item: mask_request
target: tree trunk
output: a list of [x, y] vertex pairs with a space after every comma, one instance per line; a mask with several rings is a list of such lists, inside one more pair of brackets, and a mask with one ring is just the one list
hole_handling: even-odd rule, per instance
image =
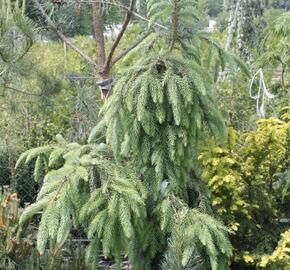
[[[101, 77], [101, 80], [105, 80], [109, 79], [109, 77], [110, 69], [105, 68], [106, 64], [106, 53], [105, 48], [104, 31], [104, 27], [102, 15], [102, 7], [101, 2], [97, 1], [92, 1], [93, 20], [94, 38], [95, 36], [96, 46], [96, 62], [100, 69], [98, 72]], [[109, 91], [103, 89], [103, 88], [99, 88], [101, 89], [101, 99], [105, 100], [106, 99], [108, 98], [111, 92], [111, 88]]]
[[240, 0], [233, 0], [231, 4], [230, 11], [230, 16], [228, 24], [228, 33], [227, 37], [226, 50], [227, 52], [231, 52], [232, 50], [233, 41], [234, 35], [236, 31], [237, 25], [237, 15], [240, 4]]
[[[96, 64], [103, 67], [105, 65], [106, 59], [105, 45], [104, 36], [104, 27], [102, 18], [101, 3], [97, 1], [92, 1], [93, 20], [93, 24], [94, 34], [96, 42]], [[105, 78], [102, 79], [106, 79], [105, 77], [109, 74], [102, 74], [100, 75]]]

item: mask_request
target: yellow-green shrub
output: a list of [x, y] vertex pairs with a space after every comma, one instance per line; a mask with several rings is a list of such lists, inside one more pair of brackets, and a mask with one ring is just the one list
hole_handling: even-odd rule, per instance
[[[258, 121], [256, 130], [241, 134], [230, 129], [227, 147], [223, 148], [211, 144], [199, 157], [203, 170], [203, 176], [212, 193], [212, 204], [216, 211], [227, 225], [237, 232], [232, 238], [232, 242], [236, 250], [235, 260], [241, 263], [256, 264], [264, 253], [271, 254], [278, 240], [280, 233], [286, 229], [279, 220], [289, 214], [289, 197], [286, 191], [287, 185], [287, 171], [290, 164], [290, 106], [284, 108], [279, 118], [262, 119]], [[286, 228], [290, 227], [286, 222]]]

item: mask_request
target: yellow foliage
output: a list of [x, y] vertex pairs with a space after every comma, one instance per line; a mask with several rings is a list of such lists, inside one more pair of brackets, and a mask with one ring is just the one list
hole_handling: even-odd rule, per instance
[[286, 265], [290, 265], [290, 229], [289, 229], [281, 235], [281, 239], [278, 244], [278, 245], [274, 251], [271, 255], [267, 255], [263, 256], [259, 264], [259, 266], [264, 268], [265, 267], [269, 265], [274, 264], [278, 262], [281, 263], [281, 262], [285, 264]]
[[229, 224], [229, 226], [232, 230], [236, 232], [237, 231], [238, 231], [240, 224], [236, 222], [235, 223]]
[[254, 257], [246, 254], [243, 256], [243, 260], [248, 264], [250, 264], [254, 263], [255, 260]]
[[[262, 268], [277, 260], [290, 261], [290, 230], [284, 234], [277, 248], [272, 255], [266, 256], [261, 259], [260, 251], [264, 249], [258, 250], [254, 258], [249, 251], [245, 252], [240, 244], [239, 239], [247, 239], [249, 246], [261, 236], [261, 241], [264, 241], [267, 237], [263, 238], [263, 234], [270, 230], [273, 226], [273, 236], [280, 233], [280, 229], [277, 229], [278, 218], [282, 215], [281, 209], [279, 205], [282, 195], [281, 190], [276, 190], [276, 183], [279, 187], [279, 182], [276, 177], [285, 173], [289, 167], [290, 161], [290, 105], [283, 112], [279, 118], [262, 119], [257, 122], [257, 129], [243, 134], [239, 134], [232, 129], [229, 130], [228, 146], [224, 148], [210, 144], [207, 148], [199, 157], [202, 167], [203, 176], [212, 194], [212, 206], [221, 217], [224, 222], [236, 233], [237, 249], [237, 260], [252, 264], [259, 261]], [[266, 240], [271, 241], [274, 239], [270, 237]], [[275, 196], [278, 196], [277, 201]]]

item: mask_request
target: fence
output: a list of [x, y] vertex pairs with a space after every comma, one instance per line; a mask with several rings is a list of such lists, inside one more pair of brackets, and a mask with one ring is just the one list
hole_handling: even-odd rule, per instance
[[38, 184], [34, 182], [33, 175], [33, 164], [21, 166], [19, 169], [15, 170], [14, 166], [17, 159], [20, 153], [20, 152], [0, 142], [0, 185], [1, 187], [9, 185], [13, 191], [13, 192], [17, 192], [22, 204], [25, 202], [34, 202], [36, 198], [38, 189]]

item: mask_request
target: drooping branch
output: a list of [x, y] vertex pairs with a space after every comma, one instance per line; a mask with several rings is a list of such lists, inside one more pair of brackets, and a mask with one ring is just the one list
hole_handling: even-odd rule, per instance
[[39, 10], [44, 17], [46, 21], [53, 31], [57, 34], [60, 39], [64, 42], [72, 49], [78, 54], [87, 62], [93, 65], [98, 72], [102, 71], [101, 70], [101, 67], [89, 56], [82, 51], [81, 49], [74, 45], [72, 41], [68, 38], [58, 29], [54, 23], [46, 13], [41, 5], [38, 0], [33, 0]]
[[106, 73], [109, 71], [111, 64], [112, 59], [116, 49], [120, 42], [128, 26], [132, 16], [132, 12], [134, 8], [136, 1], [137, 0], [131, 0], [130, 3], [129, 9], [127, 13], [123, 22], [121, 30], [118, 35], [110, 50], [104, 69], [104, 73]]

